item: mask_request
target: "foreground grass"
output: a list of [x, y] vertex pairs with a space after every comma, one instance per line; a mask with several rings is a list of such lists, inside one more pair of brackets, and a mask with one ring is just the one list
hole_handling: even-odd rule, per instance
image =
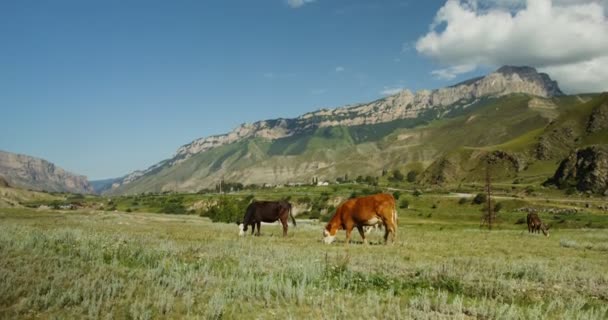
[[[608, 317], [608, 229], [557, 229], [550, 238], [529, 235], [521, 230], [500, 230], [489, 232], [464, 226], [444, 229], [414, 223], [415, 217], [401, 216], [397, 243], [391, 246], [354, 244], [348, 247], [341, 244], [327, 246], [320, 243], [321, 225], [302, 222], [295, 229], [290, 227], [290, 236], [283, 239], [278, 225], [263, 225], [261, 237], [237, 238], [236, 225], [214, 224], [201, 217], [134, 213], [130, 214], [99, 212], [46, 212], [1, 209], [0, 214], [0, 318], [36, 317], [51, 318], [81, 317], [146, 319], [151, 318], [346, 318], [561, 318], [602, 319]], [[379, 243], [381, 235], [372, 233], [372, 242]]]

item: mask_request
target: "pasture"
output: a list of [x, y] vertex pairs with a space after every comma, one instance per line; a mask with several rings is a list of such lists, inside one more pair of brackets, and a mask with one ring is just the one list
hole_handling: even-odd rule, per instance
[[115, 318], [148, 319], [152, 318], [263, 319], [287, 318], [328, 319], [360, 318], [391, 319], [459, 318], [504, 319], [520, 318], [535, 319], [555, 318], [605, 319], [608, 315], [608, 229], [553, 229], [549, 238], [528, 234], [524, 224], [490, 231], [480, 229], [476, 224], [458, 224], [448, 221], [432, 221], [401, 209], [396, 245], [379, 245], [382, 234], [372, 232], [369, 246], [360, 245], [358, 234], [353, 235], [354, 243], [347, 247], [343, 244], [344, 232], [338, 234], [337, 242], [329, 246], [321, 243], [322, 223], [299, 219], [297, 228], [290, 226], [288, 238], [281, 237], [282, 231], [278, 224], [262, 225], [262, 236], [238, 238], [235, 224], [212, 223], [206, 218], [193, 215], [175, 215], [94, 211], [39, 211], [31, 209], [0, 209], [0, 318]]

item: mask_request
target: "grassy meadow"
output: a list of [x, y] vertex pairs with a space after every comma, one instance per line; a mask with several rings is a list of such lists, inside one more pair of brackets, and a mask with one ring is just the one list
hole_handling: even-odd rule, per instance
[[[525, 224], [516, 223], [524, 215], [517, 207], [549, 205], [547, 199], [537, 199], [538, 203], [515, 199], [504, 200], [498, 227], [491, 231], [479, 228], [480, 206], [454, 198], [426, 195], [416, 197], [403, 195], [409, 208], [399, 208], [399, 227], [396, 244], [381, 246], [382, 232], [371, 232], [371, 245], [363, 246], [356, 231], [351, 246], [344, 245], [344, 231], [339, 232], [337, 244], [326, 245], [321, 242], [322, 221], [300, 219], [296, 228], [290, 226], [288, 238], [281, 237], [281, 229], [278, 224], [262, 225], [262, 236], [238, 238], [236, 224], [216, 223], [195, 214], [188, 215], [92, 210], [40, 210], [28, 208], [0, 208], [0, 318], [115, 318], [119, 319], [186, 318], [227, 319], [243, 318], [264, 319], [287, 318], [328, 319], [361, 318], [384, 319], [474, 319], [605, 319], [608, 315], [608, 230], [606, 226], [608, 214], [593, 210], [560, 216], [545, 214], [540, 216], [553, 225], [550, 237], [528, 234]], [[118, 197], [113, 203], [132, 203]]]

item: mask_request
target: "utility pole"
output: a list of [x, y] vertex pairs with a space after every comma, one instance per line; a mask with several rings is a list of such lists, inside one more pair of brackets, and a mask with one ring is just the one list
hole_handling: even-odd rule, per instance
[[495, 218], [492, 205], [492, 200], [491, 175], [490, 158], [488, 157], [486, 164], [485, 190], [486, 192], [487, 209], [482, 216], [482, 226], [487, 223], [489, 230], [492, 230], [493, 225]]
[[489, 230], [492, 230], [493, 220], [493, 212], [491, 196], [492, 196], [491, 182], [490, 167], [489, 163], [488, 162], [486, 169], [486, 178], [487, 200], [487, 204], [488, 208], [487, 209]]

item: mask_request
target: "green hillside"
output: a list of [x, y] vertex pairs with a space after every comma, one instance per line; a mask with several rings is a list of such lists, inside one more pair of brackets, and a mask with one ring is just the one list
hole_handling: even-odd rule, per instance
[[[503, 137], [516, 135], [501, 143], [495, 143], [501, 139], [475, 147], [465, 144], [446, 154], [432, 164], [425, 173], [424, 182], [431, 184], [438, 184], [481, 181], [485, 175], [488, 156], [493, 157], [490, 166], [493, 179], [503, 182], [528, 183], [542, 183], [554, 174], [561, 160], [576, 149], [595, 144], [608, 144], [608, 122], [603, 122], [593, 130], [588, 130], [594, 114], [598, 114], [600, 110], [608, 109], [608, 94], [563, 97], [550, 99], [554, 106], [555, 119], [544, 118], [540, 109], [538, 116], [524, 120], [522, 106], [515, 106], [511, 110], [521, 110], [522, 121], [509, 122], [510, 117], [506, 113], [490, 115], [502, 121], [494, 126], [486, 123], [488, 132], [487, 142], [498, 133], [504, 133]], [[470, 132], [469, 138], [475, 135], [476, 130], [467, 128]], [[503, 125], [509, 123], [507, 130], [496, 128]], [[480, 138], [469, 141], [484, 141]], [[476, 129], [484, 130], [482, 125]]]
[[607, 105], [608, 95], [567, 96], [545, 99], [522, 94], [513, 94], [499, 98], [489, 98], [470, 104], [464, 101], [448, 107], [430, 109], [416, 118], [369, 125], [312, 128], [285, 138], [273, 140], [250, 138], [197, 154], [173, 166], [166, 164], [133, 182], [111, 191], [116, 194], [173, 191], [196, 191], [213, 186], [221, 180], [246, 184], [268, 184], [307, 183], [315, 176], [320, 180], [334, 181], [337, 177], [366, 175], [379, 176], [383, 170], [416, 166], [426, 169], [420, 180], [427, 184], [455, 184], [483, 179], [488, 156], [493, 158], [493, 174], [502, 182], [523, 181], [539, 184], [552, 175], [561, 159], [576, 147], [608, 141], [608, 129], [600, 126], [591, 133], [588, 129], [591, 115], [601, 106]]

